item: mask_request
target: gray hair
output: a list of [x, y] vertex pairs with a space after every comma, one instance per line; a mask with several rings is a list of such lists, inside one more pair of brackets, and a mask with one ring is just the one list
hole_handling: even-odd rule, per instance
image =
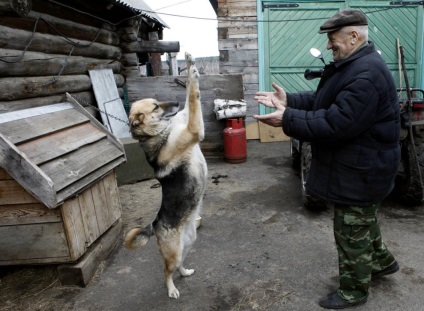
[[363, 25], [359, 26], [347, 26], [342, 28], [342, 31], [347, 34], [348, 33], [355, 31], [357, 32], [359, 36], [359, 40], [364, 42], [368, 41], [368, 26], [366, 25]]

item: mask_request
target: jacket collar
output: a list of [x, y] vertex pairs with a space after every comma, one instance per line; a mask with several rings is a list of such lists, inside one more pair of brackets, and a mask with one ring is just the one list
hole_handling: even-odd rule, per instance
[[367, 44], [355, 51], [352, 55], [347, 58], [337, 62], [333, 62], [334, 66], [337, 68], [341, 66], [346, 63], [350, 62], [363, 56], [374, 52], [375, 50], [375, 48], [373, 42], [369, 41], [368, 40], [368, 44]]

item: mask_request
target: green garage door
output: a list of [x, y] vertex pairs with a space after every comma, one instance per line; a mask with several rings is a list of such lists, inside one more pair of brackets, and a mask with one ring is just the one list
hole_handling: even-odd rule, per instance
[[[263, 50], [259, 51], [260, 67], [260, 89], [271, 90], [271, 83], [275, 82], [283, 86], [289, 93], [304, 90], [315, 90], [318, 80], [308, 81], [304, 79], [303, 74], [306, 68], [316, 69], [322, 67], [322, 62], [312, 57], [309, 52], [310, 47], [315, 47], [321, 50], [327, 63], [332, 60], [331, 53], [326, 50], [327, 38], [326, 34], [318, 34], [319, 26], [328, 18], [335, 14], [338, 10], [349, 7], [360, 9], [366, 13], [369, 21], [369, 39], [374, 42], [377, 49], [381, 51], [382, 55], [392, 72], [396, 82], [397, 86], [405, 86], [404, 81], [400, 80], [399, 70], [398, 41], [404, 47], [405, 60], [410, 86], [421, 86], [423, 23], [423, 5], [418, 2], [414, 4], [410, 2], [394, 5], [387, 1], [339, 1], [317, 2], [303, 1], [295, 2], [273, 1], [267, 1], [259, 3], [258, 19], [264, 21], [258, 25], [260, 46], [263, 46]], [[268, 113], [269, 109], [261, 108], [261, 113]]]

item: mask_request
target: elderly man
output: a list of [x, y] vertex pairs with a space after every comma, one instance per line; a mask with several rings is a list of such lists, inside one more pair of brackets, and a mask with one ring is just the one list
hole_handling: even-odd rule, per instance
[[291, 94], [273, 83], [274, 92], [258, 92], [254, 98], [263, 105], [276, 108], [275, 112], [265, 115], [254, 115], [257, 120], [273, 126], [281, 126], [287, 135], [303, 141], [312, 142], [312, 161], [309, 176], [306, 185], [308, 192], [329, 202], [334, 206], [334, 234], [338, 253], [340, 284], [338, 289], [321, 299], [319, 303], [321, 307], [331, 309], [342, 309], [366, 302], [368, 295], [371, 279], [394, 273], [399, 270], [398, 264], [383, 242], [377, 220], [377, 212], [381, 201], [391, 192], [400, 160], [399, 135], [400, 128], [399, 105], [394, 81], [386, 65], [372, 43], [368, 41], [367, 17], [360, 10], [346, 9], [339, 12], [325, 22], [320, 28], [319, 33], [327, 33], [328, 39], [327, 49], [332, 51], [334, 61], [324, 67], [324, 71], [316, 91]]

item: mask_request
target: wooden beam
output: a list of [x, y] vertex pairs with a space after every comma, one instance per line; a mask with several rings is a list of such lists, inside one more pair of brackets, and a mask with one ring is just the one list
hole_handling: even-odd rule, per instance
[[58, 32], [67, 37], [81, 40], [85, 40], [90, 42], [96, 39], [95, 42], [117, 46], [119, 45], [120, 39], [117, 33], [106, 29], [100, 29], [97, 27], [90, 26], [64, 19], [42, 13], [32, 11], [25, 17], [18, 17], [6, 16], [2, 17], [1, 25], [9, 27], [24, 30], [32, 32], [37, 18], [41, 18], [37, 25], [36, 31], [39, 33], [49, 34], [58, 36]]
[[[162, 74], [162, 67], [161, 54], [159, 53], [150, 53], [150, 62], [153, 76], [161, 76]], [[159, 40], [159, 36], [157, 31], [153, 31], [148, 33], [149, 42], [158, 42]]]
[[72, 75], [68, 76], [63, 76], [57, 77], [53, 76], [37, 77], [16, 77], [0, 78], [0, 100], [6, 101], [23, 99], [32, 97], [49, 96], [49, 95], [62, 94], [66, 92], [78, 92], [90, 90], [91, 86], [90, 78], [86, 75]]
[[162, 53], [179, 52], [180, 48], [179, 41], [152, 41], [143, 40], [135, 42], [127, 43], [123, 43], [121, 46], [125, 53]]
[[[88, 75], [70, 75], [66, 76], [24, 77], [16, 77], [0, 78], [0, 101], [13, 101], [35, 97], [50, 96], [59, 94], [63, 94], [66, 92], [72, 93], [90, 91], [92, 87], [91, 81]], [[118, 87], [121, 87], [125, 82], [125, 78], [119, 74], [114, 74], [115, 81]]]
[[52, 180], [37, 166], [32, 163], [27, 156], [20, 151], [16, 146], [0, 133], [0, 166], [6, 169], [7, 172], [29, 192], [43, 203], [49, 208], [55, 208], [57, 205], [56, 192]]
[[[57, 75], [60, 73], [64, 75], [87, 74], [88, 70], [97, 69], [111, 69], [115, 73], [119, 73], [121, 68], [119, 62], [109, 59], [98, 59], [89, 57], [77, 56], [72, 56], [56, 54], [48, 54], [40, 52], [31, 52], [27, 51], [19, 62], [14, 62], [8, 63], [4, 62], [0, 62], [0, 76], [18, 77], [19, 76], [42, 76]], [[21, 50], [0, 49], [0, 58], [9, 61], [19, 60], [23, 53]]]
[[[34, 36], [32, 31], [16, 29], [0, 25], [0, 47], [7, 49], [24, 50], [32, 38], [31, 44], [28, 48], [28, 51], [33, 51], [51, 54], [60, 54], [69, 55], [72, 48], [71, 44], [59, 36], [35, 32]], [[121, 49], [119, 47], [83, 40], [73, 40], [78, 44], [72, 51], [72, 56], [85, 56], [103, 59], [119, 59], [122, 55]]]
[[78, 263], [71, 265], [62, 265], [58, 267], [58, 276], [62, 285], [75, 285], [84, 287], [88, 284], [95, 273], [99, 265], [111, 252], [117, 245], [123, 228], [122, 221], [120, 218], [116, 223], [91, 246], [79, 261]]

